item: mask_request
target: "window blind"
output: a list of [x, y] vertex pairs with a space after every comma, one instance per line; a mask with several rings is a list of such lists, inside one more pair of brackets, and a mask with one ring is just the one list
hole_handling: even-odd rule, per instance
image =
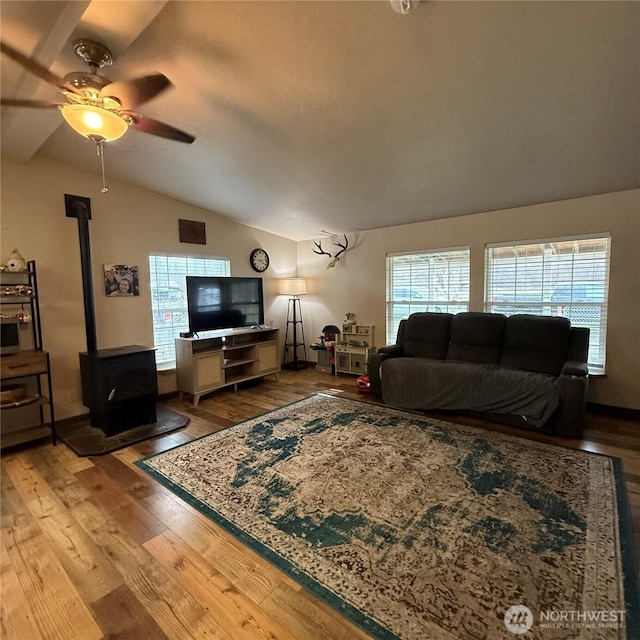
[[604, 235], [595, 237], [564, 238], [522, 243], [485, 245], [485, 311], [508, 314], [523, 313], [568, 317], [574, 326], [584, 326], [590, 328], [590, 344], [588, 362], [591, 367], [604, 369], [606, 352], [606, 333], [610, 246], [610, 237]]
[[469, 310], [469, 284], [470, 252], [468, 247], [463, 247], [410, 253], [392, 254], [387, 255], [386, 264], [386, 341], [388, 345], [395, 342], [400, 320], [415, 312], [429, 311], [455, 313]]
[[188, 314], [186, 290], [186, 275], [230, 276], [230, 262], [228, 258], [207, 258], [153, 254], [149, 258], [151, 299], [153, 323], [154, 343], [156, 350], [156, 363], [161, 364], [175, 361], [175, 338], [182, 332], [188, 331]]

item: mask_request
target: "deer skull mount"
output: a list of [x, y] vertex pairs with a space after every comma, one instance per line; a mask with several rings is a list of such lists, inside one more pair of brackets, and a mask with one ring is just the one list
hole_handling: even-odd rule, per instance
[[344, 236], [344, 244], [338, 242], [333, 244], [336, 246], [340, 247], [340, 249], [337, 253], [333, 254], [323, 250], [321, 244], [321, 240], [314, 243], [317, 249], [314, 249], [314, 253], [321, 255], [326, 255], [331, 258], [326, 268], [329, 269], [335, 266], [339, 259], [340, 255], [344, 253], [347, 249], [349, 245], [349, 241], [345, 233]]

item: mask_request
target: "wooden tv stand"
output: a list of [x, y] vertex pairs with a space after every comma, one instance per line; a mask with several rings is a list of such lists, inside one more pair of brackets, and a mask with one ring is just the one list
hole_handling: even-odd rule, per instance
[[236, 391], [238, 383], [278, 373], [280, 369], [279, 360], [277, 356], [278, 329], [239, 329], [204, 332], [201, 337], [183, 338], [176, 338], [176, 356], [177, 384], [181, 399], [187, 393], [192, 395], [194, 407], [198, 405], [200, 397], [217, 389], [233, 385]]

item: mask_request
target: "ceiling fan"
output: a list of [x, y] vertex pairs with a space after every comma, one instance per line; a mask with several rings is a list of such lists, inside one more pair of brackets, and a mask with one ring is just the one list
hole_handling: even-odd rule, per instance
[[162, 74], [149, 75], [128, 81], [113, 82], [98, 74], [99, 70], [112, 64], [112, 55], [108, 48], [94, 40], [80, 39], [73, 44], [76, 55], [89, 65], [91, 72], [71, 72], [61, 79], [36, 61], [24, 55], [4, 42], [0, 42], [0, 51], [41, 79], [59, 89], [64, 101], [56, 102], [1, 98], [0, 105], [9, 107], [58, 108], [67, 122], [75, 131], [97, 143], [111, 142], [123, 136], [130, 127], [154, 135], [189, 144], [196, 140], [193, 136], [167, 124], [139, 114], [133, 111], [171, 86], [170, 80]]

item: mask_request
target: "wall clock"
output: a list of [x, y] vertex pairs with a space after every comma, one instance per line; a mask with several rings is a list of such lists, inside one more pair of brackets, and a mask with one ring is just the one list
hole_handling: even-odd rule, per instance
[[260, 248], [256, 248], [251, 252], [250, 257], [250, 262], [251, 266], [255, 271], [260, 272], [264, 272], [268, 268], [270, 260], [268, 253], [264, 249]]

